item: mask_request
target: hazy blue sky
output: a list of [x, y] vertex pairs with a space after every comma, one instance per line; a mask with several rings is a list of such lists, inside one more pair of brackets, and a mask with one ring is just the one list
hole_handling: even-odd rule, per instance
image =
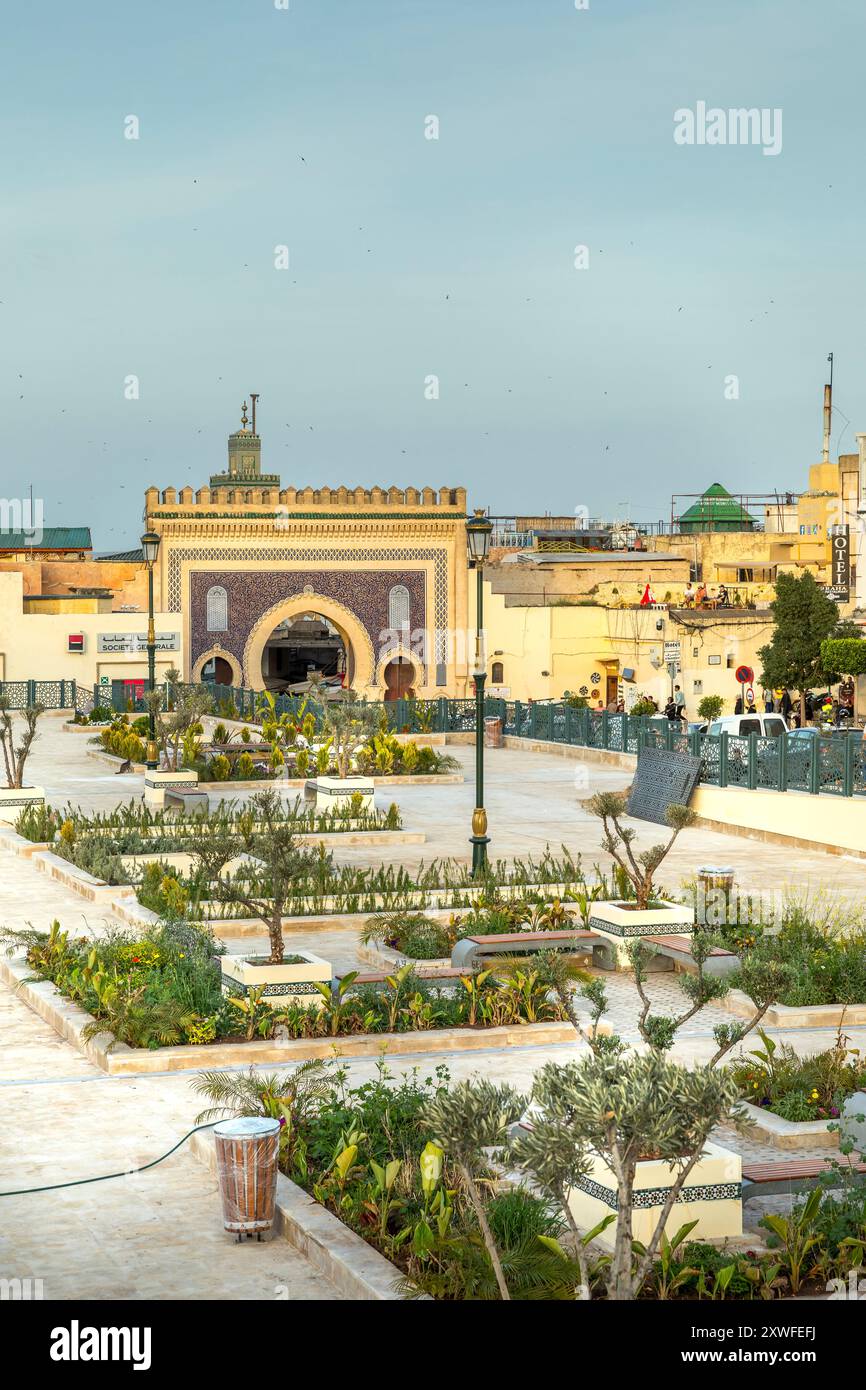
[[[836, 351], [834, 449], [853, 450], [856, 430], [866, 431], [862, 63], [866, 10], [862, 0], [598, 0], [579, 12], [571, 0], [291, 0], [288, 12], [265, 0], [40, 1], [6, 18], [3, 86], [0, 335], [4, 443], [0, 493], [16, 498], [33, 482], [49, 523], [90, 523], [100, 549], [119, 548], [139, 536], [143, 487], [202, 483], [225, 463], [225, 441], [248, 391], [259, 390], [264, 463], [291, 484], [466, 484], [473, 502], [503, 513], [588, 506], [592, 514], [668, 516], [671, 491], [698, 491], [717, 478], [733, 489], [802, 488], [821, 447], [821, 392], [828, 350]], [[708, 105], [783, 109], [783, 151], [775, 158], [756, 147], [678, 147], [673, 138], [675, 109]], [[290, 247], [290, 270], [274, 269], [274, 246]], [[574, 270], [574, 245], [589, 246], [589, 269]], [[140, 400], [124, 400], [124, 378], [140, 377]], [[424, 378], [439, 375], [440, 400], [425, 400]], [[124, 117], [139, 117], [140, 140], [124, 139]], [[739, 376], [740, 400], [724, 399], [726, 375]], [[439, 141], [424, 139], [425, 116], [440, 119]]]

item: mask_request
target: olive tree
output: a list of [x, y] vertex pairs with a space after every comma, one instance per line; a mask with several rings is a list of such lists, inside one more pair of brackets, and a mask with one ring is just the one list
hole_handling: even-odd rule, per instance
[[179, 771], [191, 741], [201, 731], [198, 727], [203, 716], [211, 711], [213, 704], [212, 696], [205, 686], [183, 686], [179, 684], [180, 673], [173, 668], [166, 674], [166, 689], [158, 686], [146, 696], [148, 707], [154, 713], [156, 741], [167, 768], [172, 771]]
[[[292, 822], [286, 819], [284, 804], [276, 792], [270, 789], [253, 795], [244, 813], [233, 822], [225, 817], [203, 825], [190, 848], [194, 865], [214, 900], [224, 905], [244, 907], [250, 915], [262, 921], [267, 931], [270, 945], [269, 964], [281, 964], [285, 948], [281, 922], [301, 880], [317, 871], [321, 876], [330, 872], [331, 856], [299, 845]], [[245, 854], [251, 857], [227, 872], [232, 861], [242, 859]]]
[[38, 703], [28, 705], [20, 711], [24, 724], [20, 742], [16, 747], [11, 705], [8, 697], [4, 693], [0, 697], [0, 744], [3, 754], [7, 787], [11, 789], [19, 789], [23, 787], [24, 767], [32, 745], [37, 736], [37, 723], [45, 707]]
[[622, 821], [627, 812], [627, 794], [622, 792], [600, 792], [589, 798], [585, 804], [590, 813], [601, 819], [603, 830], [602, 846], [624, 873], [633, 887], [637, 908], [645, 909], [652, 895], [654, 875], [674, 844], [681, 831], [694, 823], [696, 814], [684, 805], [670, 804], [665, 814], [673, 833], [666, 844], [655, 846], [636, 854], [631, 847], [637, 832], [631, 827], [623, 825]]

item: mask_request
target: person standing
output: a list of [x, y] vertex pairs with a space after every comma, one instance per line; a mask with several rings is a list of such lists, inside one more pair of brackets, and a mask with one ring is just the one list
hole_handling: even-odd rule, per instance
[[774, 698], [771, 690], [766, 691], [764, 696], [765, 702], [764, 708], [766, 713], [772, 713], [774, 709]]
[[789, 723], [792, 709], [792, 701], [790, 693], [787, 688], [783, 688], [780, 704], [780, 709], [782, 714], [785, 719], [786, 723]]
[[676, 708], [676, 718], [682, 722], [686, 717], [685, 698], [680, 686], [677, 684], [674, 689], [673, 701]]
[[735, 700], [734, 709], [734, 715], [740, 715], [744, 713], [744, 703], [742, 694], [739, 694]]

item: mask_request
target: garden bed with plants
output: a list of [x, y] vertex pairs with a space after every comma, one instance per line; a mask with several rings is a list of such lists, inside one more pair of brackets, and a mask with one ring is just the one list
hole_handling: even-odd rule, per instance
[[[345, 1067], [313, 1062], [288, 1075], [214, 1072], [200, 1076], [192, 1087], [208, 1104], [196, 1119], [200, 1123], [231, 1116], [263, 1115], [281, 1121], [279, 1165], [283, 1174], [393, 1264], [401, 1297], [428, 1296], [440, 1301], [569, 1301], [623, 1296], [650, 1300], [769, 1301], [826, 1292], [829, 1280], [842, 1281], [861, 1262], [866, 1234], [866, 1185], [850, 1165], [840, 1161], [814, 1191], [796, 1202], [790, 1216], [767, 1215], [755, 1249], [729, 1248], [701, 1240], [695, 1222], [683, 1223], [653, 1251], [635, 1240], [623, 1270], [614, 1271], [612, 1254], [599, 1247], [598, 1238], [616, 1219], [611, 1214], [591, 1230], [574, 1230], [557, 1187], [557, 1164], [524, 1137], [509, 1139], [508, 1126], [527, 1098], [486, 1082], [454, 1084], [444, 1065], [429, 1076], [392, 1077], [384, 1062], [370, 1081], [351, 1087]], [[549, 1084], [554, 1085], [556, 1067], [547, 1067]], [[598, 1064], [586, 1063], [588, 1081]]]
[[859, 909], [832, 901], [822, 906], [806, 899], [787, 904], [778, 929], [753, 926], [744, 934], [743, 928], [729, 929], [723, 936], [739, 954], [742, 968], [730, 976], [731, 991], [724, 1002], [729, 1011], [742, 1017], [749, 1006], [738, 987], [746, 961], [772, 960], [785, 970], [786, 981], [766, 1016], [766, 1023], [782, 1028], [866, 1024], [866, 927]]
[[[732, 1072], [744, 1101], [749, 1102], [750, 1109], [763, 1110], [793, 1125], [837, 1124], [845, 1102], [854, 1093], [866, 1090], [866, 1061], [857, 1049], [848, 1046], [848, 1040], [840, 1031], [832, 1048], [801, 1058], [790, 1045], [776, 1042], [759, 1028], [760, 1045], [732, 1064]], [[829, 1131], [836, 1143], [837, 1131]], [[774, 1132], [784, 1135], [784, 1131], [773, 1128]]]
[[[577, 914], [559, 899], [546, 893], [541, 896], [504, 898], [494, 889], [478, 897], [467, 912], [442, 914], [437, 918], [423, 912], [403, 911], [378, 913], [366, 920], [360, 935], [362, 958], [374, 963], [404, 964], [417, 962], [440, 967], [449, 965], [452, 951], [457, 942], [469, 936], [511, 934], [519, 932], [560, 931], [573, 925]], [[511, 954], [520, 955], [517, 944]]]
[[[535, 971], [502, 977], [469, 974], [447, 986], [435, 986], [406, 968], [379, 985], [357, 983], [357, 971], [316, 987], [316, 1002], [267, 1003], [260, 988], [226, 995], [220, 961], [225, 952], [210, 932], [187, 923], [163, 921], [143, 935], [117, 930], [99, 939], [72, 937], [55, 922], [48, 933], [28, 930], [3, 932], [8, 952], [23, 951], [30, 980], [47, 981], [89, 1017], [79, 1036], [84, 1044], [107, 1032], [131, 1049], [183, 1049], [179, 1062], [195, 1066], [199, 1048], [277, 1041], [288, 1061], [285, 1044], [300, 1040], [320, 1040], [329, 1048], [351, 1038], [362, 1045], [358, 1050], [373, 1053], [399, 1035], [425, 1033], [424, 1050], [437, 1045], [437, 1034], [447, 1035], [448, 1048], [461, 1046], [457, 1033], [486, 1034], [516, 1029], [528, 1041], [532, 1025], [558, 1025], [543, 1041], [563, 1041], [574, 1034], [561, 1006]], [[281, 964], [306, 963], [308, 956], [282, 953]]]

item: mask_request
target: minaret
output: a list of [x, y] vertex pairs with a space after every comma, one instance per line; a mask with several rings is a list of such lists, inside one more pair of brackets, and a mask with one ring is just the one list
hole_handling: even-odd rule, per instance
[[248, 428], [247, 401], [243, 403], [240, 429], [228, 436], [228, 467], [226, 473], [211, 475], [210, 488], [238, 485], [265, 486], [280, 486], [279, 475], [261, 474], [261, 438], [255, 431], [255, 405], [259, 397], [256, 392], [252, 397], [253, 403], [253, 428]]

